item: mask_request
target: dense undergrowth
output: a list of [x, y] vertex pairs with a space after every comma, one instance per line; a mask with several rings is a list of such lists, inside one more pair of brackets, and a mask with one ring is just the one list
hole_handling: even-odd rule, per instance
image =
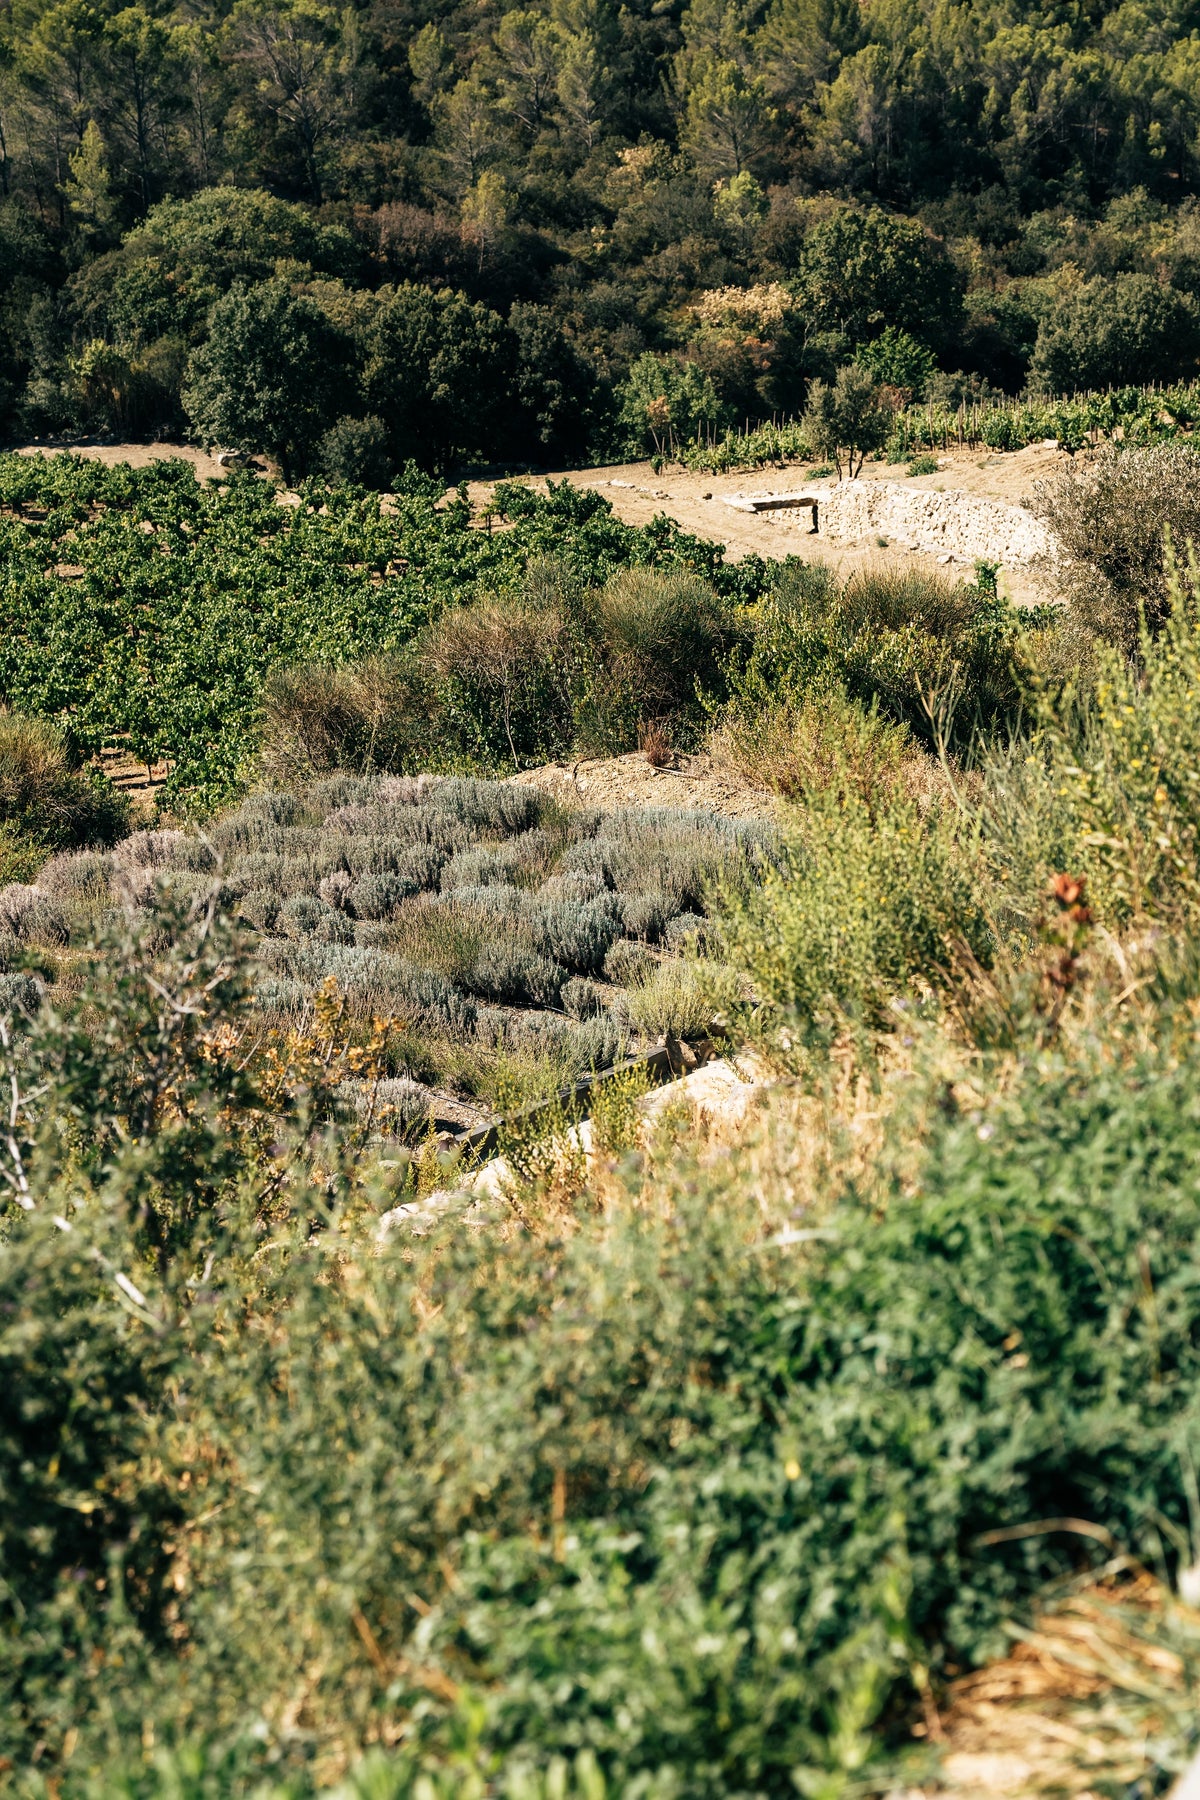
[[[441, 1795], [866, 1796], [924, 1779], [937, 1752], [922, 1738], [956, 1674], [998, 1654], [1052, 1583], [1142, 1566], [1187, 1587], [1200, 1560], [1198, 1384], [1197, 734], [1200, 730], [1200, 580], [1169, 565], [1165, 606], [1127, 647], [1088, 640], [1075, 606], [1052, 681], [1038, 670], [1060, 627], [1018, 628], [984, 587], [868, 590], [786, 569], [728, 666], [711, 748], [791, 803], [749, 881], [723, 855], [685, 858], [698, 821], [562, 816], [528, 790], [358, 774], [253, 796], [211, 827], [224, 867], [194, 834], [57, 857], [27, 905], [64, 909], [72, 976], [5, 1024], [4, 1246], [0, 1254], [0, 1752], [27, 1795]], [[366, 1085], [394, 1079], [373, 988], [318, 991], [331, 959], [383, 925], [397, 963], [411, 908], [456, 964], [439, 1001], [499, 1010], [488, 953], [523, 951], [580, 982], [605, 933], [652, 889], [705, 911], [709, 951], [736, 974], [724, 1020], [778, 1078], [733, 1153], [676, 1113], [645, 1137], [621, 1095], [596, 1122], [600, 1152], [586, 1165], [561, 1119], [512, 1147], [515, 1184], [380, 1230], [381, 1215], [421, 1196], [421, 1168], [354, 1101]], [[262, 961], [312, 956], [307, 1002], [261, 1041]], [[1188, 1754], [1186, 1707], [1147, 1746], [1147, 1793]], [[491, 938], [468, 944], [461, 908], [495, 908]], [[12, 963], [55, 950], [44, 910]], [[137, 879], [121, 904], [113, 880], [123, 854]], [[438, 890], [416, 861], [436, 848]], [[547, 953], [569, 922], [572, 956]]]
[[[417, 477], [386, 502], [361, 490], [307, 491], [296, 507], [280, 505], [272, 485], [238, 473], [224, 486], [200, 486], [182, 461], [138, 470], [69, 458], [0, 458], [0, 528], [6, 570], [0, 588], [0, 692], [9, 706], [60, 723], [78, 753], [121, 742], [141, 761], [169, 761], [168, 799], [203, 809], [225, 800], [245, 777], [259, 743], [264, 680], [272, 667], [301, 660], [338, 665], [365, 655], [395, 656], [462, 599], [509, 594], [541, 559], [555, 558], [560, 586], [590, 588], [625, 568], [654, 567], [702, 578], [730, 602], [753, 598], [764, 583], [761, 562], [726, 567], [719, 547], [687, 536], [666, 518], [640, 530], [620, 525], [602, 497], [561, 484], [547, 500], [512, 490], [512, 518], [493, 531], [460, 501], [438, 508], [439, 485]], [[454, 689], [460, 671], [436, 666], [436, 643], [416, 677], [421, 699], [403, 747], [423, 767], [445, 752], [444, 721], [464, 709]], [[618, 737], [636, 727], [622, 693], [605, 690], [591, 705]], [[487, 714], [450, 736], [460, 764], [478, 757]], [[527, 699], [553, 716], [552, 682], [562, 679], [560, 656]], [[494, 712], [513, 702], [504, 691], [486, 696]], [[497, 717], [500, 739], [488, 752], [501, 757], [508, 745]], [[496, 670], [471, 660], [478, 681]]]

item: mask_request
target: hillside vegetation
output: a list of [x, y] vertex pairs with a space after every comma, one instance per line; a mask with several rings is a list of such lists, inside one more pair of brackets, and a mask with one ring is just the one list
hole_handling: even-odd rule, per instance
[[[0, 799], [27, 878], [0, 888], [0, 1751], [23, 1793], [861, 1797], [936, 1780], [939, 1720], [963, 1671], [989, 1663], [1051, 1597], [1099, 1581], [1115, 1608], [1132, 1580], [1191, 1593], [1197, 1565], [1197, 972], [1200, 579], [1150, 528], [1189, 537], [1189, 449], [1108, 451], [1047, 499], [1064, 542], [1070, 603], [1015, 618], [981, 571], [975, 584], [885, 570], [838, 579], [817, 564], [758, 569], [737, 589], [714, 547], [526, 507], [508, 532], [469, 529], [463, 510], [388, 513], [355, 499], [365, 534], [415, 530], [496, 584], [463, 598], [464, 639], [523, 608], [589, 620], [579, 667], [626, 687], [655, 756], [677, 730], [778, 797], [771, 826], [737, 826], [668, 810], [597, 815], [517, 785], [442, 775], [413, 778], [409, 687], [381, 689], [372, 660], [244, 665], [249, 793], [199, 824], [124, 835], [61, 725], [0, 716]], [[601, 1089], [586, 1159], [568, 1108], [501, 1125], [508, 1186], [454, 1197], [464, 1167], [429, 1135], [439, 1095], [500, 1110], [601, 1064], [624, 1044], [707, 1037], [751, 1047], [773, 1083], [731, 1154], [676, 1109], [641, 1124], [638, 1077]], [[1090, 1780], [1162, 1786], [1196, 1730], [1194, 1615], [1166, 1602], [1139, 1627], [1166, 1679], [1102, 1703]], [[108, 504], [78, 508], [75, 544], [115, 527], [120, 480], [150, 520], [185, 491], [172, 473], [98, 477]], [[342, 542], [347, 511], [257, 509], [252, 549]], [[446, 709], [511, 762], [504, 717]], [[259, 506], [255, 484], [200, 498], [189, 518]]]
[[279, 458], [290, 473], [387, 486], [410, 456], [445, 471], [484, 461], [546, 466], [637, 453], [805, 409], [812, 384], [853, 363], [904, 396], [943, 401], [1026, 388], [1051, 396], [1193, 376], [1200, 345], [1194, 11], [1185, 4], [957, 8], [788, 0], [619, 6], [603, 0], [432, 9], [296, 0], [126, 6], [110, 0], [76, 13], [41, 0], [21, 0], [4, 14], [0, 188], [0, 409], [13, 435], [186, 433]]

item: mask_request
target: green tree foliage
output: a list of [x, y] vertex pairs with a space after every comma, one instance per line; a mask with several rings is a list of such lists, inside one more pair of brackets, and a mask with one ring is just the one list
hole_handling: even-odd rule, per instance
[[287, 283], [274, 281], [249, 289], [236, 287], [213, 307], [207, 341], [189, 360], [183, 401], [194, 429], [205, 442], [278, 457], [290, 474], [303, 473], [315, 444], [330, 423], [344, 391], [350, 358], [349, 345], [327, 316], [314, 302], [293, 293]]
[[868, 368], [852, 363], [840, 369], [833, 383], [813, 382], [801, 427], [812, 454], [819, 458], [833, 457], [840, 478], [844, 472], [853, 480], [860, 472], [866, 453], [880, 448], [887, 440], [892, 416], [881, 393], [877, 376]]
[[730, 422], [730, 411], [720, 401], [711, 378], [693, 363], [679, 363], [672, 358], [646, 353], [635, 362], [618, 394], [618, 423], [626, 453], [637, 455], [652, 449], [660, 455], [679, 442], [685, 444], [703, 428], [720, 429]]
[[78, 271], [73, 286], [77, 315], [99, 334], [138, 344], [169, 336], [192, 340], [203, 335], [212, 306], [238, 282], [250, 286], [272, 278], [281, 266], [329, 276], [351, 276], [358, 270], [361, 254], [350, 234], [338, 225], [320, 223], [306, 207], [275, 198], [264, 190], [211, 188], [189, 199], [162, 201], [126, 238], [118, 250]]
[[804, 239], [798, 260], [797, 281], [814, 329], [842, 334], [853, 344], [864, 343], [888, 326], [906, 331], [925, 343], [937, 345], [957, 327], [961, 302], [961, 279], [940, 245], [913, 221], [894, 218], [878, 207], [840, 206], [814, 224]]
[[921, 400], [936, 365], [931, 352], [908, 332], [889, 324], [879, 336], [860, 346], [856, 354], [856, 362], [871, 373], [877, 382], [901, 390], [909, 399]]
[[[28, 241], [29, 263], [0, 278], [0, 415], [8, 434], [183, 431], [182, 361], [205, 340], [211, 308], [233, 285], [285, 280], [353, 335], [360, 364], [382, 286], [419, 286], [452, 317], [464, 351], [435, 346], [428, 395], [414, 377], [380, 376], [397, 397], [395, 458], [534, 465], [654, 450], [653, 434], [625, 407], [650, 355], [676, 367], [651, 396], [673, 407], [667, 449], [722, 421], [801, 413], [809, 380], [829, 380], [846, 363], [891, 333], [907, 333], [965, 393], [1035, 384], [1049, 392], [1192, 375], [1200, 347], [1193, 306], [1200, 296], [1200, 124], [1190, 23], [1159, 0], [1135, 30], [1125, 12], [1064, 20], [1046, 3], [1013, 20], [999, 0], [943, 15], [924, 0], [912, 16], [880, 0], [778, 0], [758, 9], [706, 0], [642, 19], [610, 0], [498, 7], [483, 25], [457, 1], [435, 22], [313, 0], [164, 1], [156, 7], [15, 0], [0, 43], [6, 91], [0, 146], [0, 202]], [[77, 389], [70, 363], [93, 341], [153, 368], [154, 403], [101, 417]], [[781, 329], [721, 342], [702, 312], [712, 294], [786, 285], [797, 303]], [[381, 397], [354, 392], [325, 420], [299, 460], [318, 466], [317, 440], [339, 417], [392, 419]], [[399, 414], [427, 408], [433, 425], [427, 450]], [[413, 319], [393, 335], [426, 348], [437, 330]], [[478, 390], [478, 419], [463, 418], [459, 377]], [[918, 366], [903, 358], [889, 385], [918, 388]]]
[[437, 467], [461, 457], [485, 458], [502, 440], [517, 345], [502, 319], [491, 309], [448, 291], [436, 294], [413, 283], [380, 294], [364, 336], [362, 388], [367, 407], [387, 422], [397, 463], [412, 458]]
[[1191, 366], [1200, 347], [1200, 307], [1191, 295], [1179, 292], [1147, 275], [1131, 273], [1087, 282], [1042, 321], [1030, 365], [1030, 383], [1036, 388], [1053, 394], [1168, 380], [1182, 367]]

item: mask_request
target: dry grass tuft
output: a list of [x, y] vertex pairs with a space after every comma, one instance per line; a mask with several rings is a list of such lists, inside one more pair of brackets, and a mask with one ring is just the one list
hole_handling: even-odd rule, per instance
[[967, 1797], [1057, 1795], [1079, 1800], [1126, 1791], [1139, 1794], [1166, 1741], [1185, 1746], [1191, 1732], [1200, 1667], [1200, 1613], [1184, 1606], [1154, 1577], [1144, 1572], [1124, 1581], [1112, 1580], [1077, 1590], [1038, 1614], [1031, 1629], [1009, 1623], [1014, 1648], [1006, 1658], [954, 1683], [948, 1712], [928, 1728], [943, 1735], [942, 1779], [925, 1793]]

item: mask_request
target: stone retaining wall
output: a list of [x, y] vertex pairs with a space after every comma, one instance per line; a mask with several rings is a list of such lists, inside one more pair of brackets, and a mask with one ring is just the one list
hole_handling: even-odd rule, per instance
[[876, 536], [886, 537], [891, 544], [971, 562], [982, 558], [1012, 568], [1029, 566], [1053, 557], [1055, 546], [1051, 532], [1024, 507], [989, 500], [961, 490], [925, 490], [882, 479], [808, 483], [792, 495], [764, 494], [743, 495], [726, 502], [739, 510], [764, 512], [774, 522], [803, 534], [809, 531], [811, 514], [805, 506], [766, 509], [764, 503], [815, 498], [818, 504], [818, 536], [840, 541], [858, 541]]

